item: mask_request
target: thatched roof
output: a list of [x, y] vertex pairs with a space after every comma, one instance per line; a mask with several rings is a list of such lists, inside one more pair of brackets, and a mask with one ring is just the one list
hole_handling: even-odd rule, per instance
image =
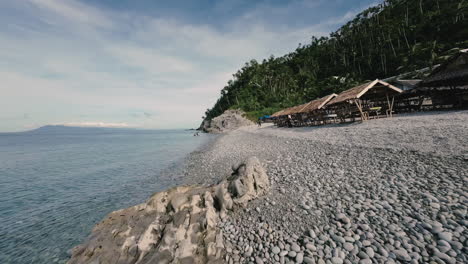
[[275, 117], [284, 116], [292, 113], [289, 113], [296, 107], [298, 106], [292, 106], [294, 107], [290, 107], [279, 111], [271, 115], [271, 117]]
[[464, 86], [468, 85], [468, 48], [467, 50], [463, 50], [451, 57], [444, 63], [439, 67], [432, 71], [432, 73], [420, 83], [419, 83], [418, 87], [430, 87], [453, 86]]
[[347, 90], [341, 93], [336, 97], [329, 102], [328, 105], [344, 102], [365, 97], [372, 95], [384, 94], [389, 92], [392, 93], [398, 93], [398, 94], [402, 92], [402, 90], [386, 82], [376, 79], [375, 81], [369, 82], [355, 87]]
[[286, 109], [286, 111], [281, 115], [289, 115], [298, 113], [302, 112], [302, 109], [307, 106], [308, 103], [304, 104], [303, 104], [296, 106], [294, 106], [290, 108]]
[[291, 107], [277, 112], [272, 115], [273, 117], [280, 116], [309, 112], [320, 109], [328, 102], [332, 99], [337, 96], [336, 94], [332, 94], [322, 98], [316, 99], [307, 103], [296, 106]]
[[331, 100], [337, 96], [338, 95], [333, 93], [324, 97], [316, 99], [306, 104], [306, 105], [301, 111], [301, 113], [311, 112], [322, 108]]
[[282, 109], [284, 110], [281, 110], [272, 114], [272, 115], [269, 116], [271, 117], [277, 117], [282, 116], [282, 113], [287, 109]]

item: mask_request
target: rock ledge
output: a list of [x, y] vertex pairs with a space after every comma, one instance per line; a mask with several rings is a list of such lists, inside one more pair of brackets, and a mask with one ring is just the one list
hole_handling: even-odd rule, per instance
[[225, 251], [222, 231], [218, 227], [218, 223], [227, 216], [227, 212], [236, 208], [245, 206], [247, 202], [267, 193], [270, 187], [268, 176], [257, 158], [253, 157], [238, 165], [233, 167], [234, 173], [216, 185], [206, 187], [198, 186], [189, 186], [177, 187], [155, 194], [145, 203], [110, 213], [105, 219], [95, 226], [87, 242], [72, 249], [72, 257], [68, 263], [91, 263], [95, 264], [108, 263], [224, 263]]
[[223, 133], [231, 131], [243, 126], [255, 125], [254, 123], [244, 117], [245, 113], [240, 110], [226, 110], [223, 114], [210, 120], [204, 120], [201, 125], [199, 129], [205, 132], [210, 133]]

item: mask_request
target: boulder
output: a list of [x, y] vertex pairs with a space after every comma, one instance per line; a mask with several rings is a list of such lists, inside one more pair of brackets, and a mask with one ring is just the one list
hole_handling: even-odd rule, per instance
[[198, 129], [204, 131], [208, 133], [223, 133], [231, 131], [243, 126], [255, 125], [254, 123], [244, 117], [245, 113], [240, 110], [226, 110], [223, 114], [210, 120], [204, 120]]
[[68, 263], [72, 264], [79, 263], [134, 263], [138, 264], [151, 263], [223, 263], [226, 255], [222, 232], [218, 227], [220, 219], [227, 216], [227, 212], [243, 206], [249, 201], [267, 193], [270, 187], [268, 176], [257, 158], [253, 157], [235, 167], [233, 174], [223, 180], [219, 184], [211, 186], [188, 186], [176, 187], [169, 190], [154, 194], [146, 203], [110, 213], [106, 218], [95, 226], [91, 235], [85, 243], [72, 249], [72, 256]]

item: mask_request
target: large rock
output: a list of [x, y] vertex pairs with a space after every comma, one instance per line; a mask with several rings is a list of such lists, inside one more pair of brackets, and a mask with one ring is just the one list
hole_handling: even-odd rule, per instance
[[204, 120], [201, 125], [199, 129], [209, 133], [222, 133], [231, 131], [243, 126], [247, 126], [255, 124], [253, 122], [245, 118], [245, 113], [240, 110], [226, 110], [223, 114], [210, 120]]
[[196, 186], [186, 186], [173, 188], [153, 195], [146, 203], [110, 213], [104, 220], [95, 226], [87, 242], [74, 248], [69, 263], [91, 263], [95, 264], [116, 263], [222, 263], [226, 254], [224, 244], [222, 232], [217, 226], [219, 221], [226, 216], [228, 211], [240, 207], [245, 206], [247, 202], [267, 192], [270, 186], [268, 177], [257, 158], [253, 157], [235, 167], [232, 175], [216, 185], [206, 187]]

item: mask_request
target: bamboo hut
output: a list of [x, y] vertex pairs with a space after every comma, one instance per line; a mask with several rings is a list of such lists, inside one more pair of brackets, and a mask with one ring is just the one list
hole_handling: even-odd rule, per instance
[[307, 124], [314, 125], [324, 124], [327, 123], [327, 120], [336, 116], [334, 113], [331, 113], [325, 109], [326, 104], [338, 95], [333, 93], [324, 97], [313, 100], [308, 103], [303, 107], [299, 113], [303, 115], [303, 119], [307, 120]]
[[386, 116], [391, 117], [393, 112], [394, 99], [395, 95], [402, 93], [402, 90], [386, 82], [376, 79], [374, 81], [357, 86], [341, 93], [328, 103], [327, 107], [335, 112], [342, 122], [349, 120], [354, 121], [356, 117], [360, 117], [361, 120], [367, 120], [372, 117], [378, 118], [384, 112]]
[[414, 79], [404, 80], [396, 79], [398, 80], [389, 81], [389, 83], [404, 91], [395, 97], [394, 111], [397, 113], [401, 113], [417, 111], [421, 110], [423, 106], [428, 103], [419, 91], [416, 89], [418, 84], [423, 80], [418, 79]]
[[285, 126], [291, 126], [291, 119], [289, 115], [289, 113], [293, 107], [291, 107], [279, 111], [272, 114], [271, 116], [274, 123], [276, 125], [280, 127]]
[[270, 115], [271, 118], [276, 118], [280, 117], [285, 110], [284, 108], [283, 110], [281, 110]]
[[303, 115], [302, 116], [303, 110], [309, 103], [305, 103], [300, 105], [289, 108], [285, 113], [285, 114], [290, 121], [291, 122], [290, 125], [293, 126], [302, 126], [306, 125], [306, 121], [307, 121]]
[[433, 108], [463, 107], [468, 105], [468, 49], [461, 51], [448, 59], [447, 61], [437, 68], [432, 71], [422, 82], [418, 84], [417, 90], [425, 96], [431, 99]]
[[281, 121], [282, 113], [285, 112], [286, 109], [284, 109], [279, 111], [278, 111], [274, 113], [271, 115], [270, 116], [273, 121], [274, 124], [278, 126], [281, 126]]

